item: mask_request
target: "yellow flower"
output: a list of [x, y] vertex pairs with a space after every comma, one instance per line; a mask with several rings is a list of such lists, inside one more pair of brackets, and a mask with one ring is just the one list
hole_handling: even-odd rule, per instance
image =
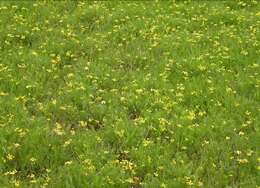
[[248, 163], [248, 160], [246, 159], [237, 159], [238, 163], [240, 164], [244, 164]]
[[67, 161], [66, 160], [65, 165], [71, 165], [72, 163], [72, 161]]
[[190, 121], [191, 120], [195, 119], [196, 116], [194, 112], [192, 111], [190, 111], [187, 117]]
[[33, 163], [37, 162], [35, 161], [37, 160], [33, 157], [29, 159], [31, 160], [30, 161]]
[[152, 142], [146, 139], [144, 140], [143, 141], [143, 146], [146, 147]]
[[13, 160], [14, 158], [14, 156], [10, 154], [7, 154], [6, 159], [9, 160]]
[[7, 96], [8, 94], [9, 93], [0, 92], [0, 96]]

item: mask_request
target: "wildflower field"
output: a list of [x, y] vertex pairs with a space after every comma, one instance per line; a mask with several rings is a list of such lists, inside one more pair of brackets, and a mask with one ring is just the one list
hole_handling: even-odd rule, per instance
[[260, 184], [260, 48], [260, 2], [255, 0], [199, 1], [17, 1], [0, 1], [0, 188], [18, 187], [85, 188], [92, 187], [131, 188], [181, 188], [192, 187], [215, 188], [259, 188]]

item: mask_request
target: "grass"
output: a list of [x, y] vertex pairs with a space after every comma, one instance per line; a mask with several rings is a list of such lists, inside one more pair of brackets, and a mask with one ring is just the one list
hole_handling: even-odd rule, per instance
[[116, 187], [158, 187], [253, 188], [260, 187], [260, 155], [259, 151], [260, 135], [259, 131], [260, 119], [260, 78], [259, 74], [260, 52], [260, 3], [256, 1], [233, 1], [102, 1], [0, 1], [0, 178], [0, 187], [51, 187], [55, 188]]

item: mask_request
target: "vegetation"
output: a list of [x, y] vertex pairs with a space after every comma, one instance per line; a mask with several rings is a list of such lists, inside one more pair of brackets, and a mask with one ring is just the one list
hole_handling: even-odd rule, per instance
[[260, 74], [259, 64], [260, 45], [259, 41], [260, 15], [260, 3], [256, 1], [121, 1], [0, 1], [0, 174], [0, 187], [52, 187], [56, 188], [117, 187], [153, 187], [172, 188], [190, 187], [221, 188], [255, 188], [260, 186], [260, 154], [259, 150], [260, 136], [259, 130], [260, 120]]

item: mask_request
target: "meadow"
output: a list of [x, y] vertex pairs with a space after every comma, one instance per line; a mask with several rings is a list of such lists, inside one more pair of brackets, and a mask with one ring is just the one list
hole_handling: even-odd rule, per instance
[[184, 188], [189, 187], [216, 188], [260, 188], [260, 75], [260, 2], [255, 0], [198, 1], [25, 1], [0, 1], [0, 188], [20, 187], [25, 188], [49, 187], [54, 188], [97, 188], [101, 187], [122, 188]]

